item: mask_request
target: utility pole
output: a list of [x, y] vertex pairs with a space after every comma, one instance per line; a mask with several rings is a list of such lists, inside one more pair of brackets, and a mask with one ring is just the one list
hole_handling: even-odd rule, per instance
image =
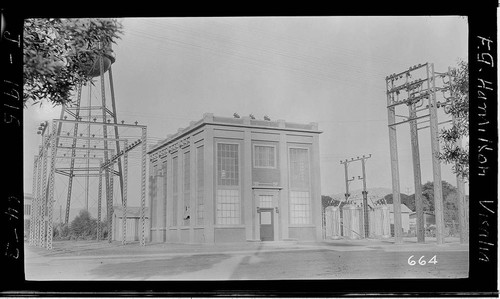
[[422, 193], [421, 172], [420, 161], [419, 148], [418, 133], [417, 122], [415, 119], [417, 115], [415, 102], [408, 102], [409, 112], [410, 119], [414, 119], [410, 123], [411, 146], [413, 166], [415, 195], [416, 223], [416, 227], [417, 243], [425, 243], [425, 230], [424, 223], [423, 204]]
[[[386, 87], [391, 164], [394, 211], [394, 235], [396, 243], [402, 243], [401, 210], [401, 201], [400, 194], [397, 143], [396, 127], [402, 124], [409, 123], [410, 127], [415, 189], [415, 202], [417, 213], [417, 236], [418, 242], [424, 242], [425, 235], [424, 230], [423, 205], [421, 191], [421, 176], [418, 139], [418, 131], [426, 128], [430, 129], [431, 140], [432, 166], [434, 189], [434, 206], [436, 221], [436, 242], [441, 245], [444, 241], [444, 213], [440, 162], [438, 157], [439, 151], [439, 126], [450, 121], [438, 122], [438, 109], [448, 104], [436, 101], [436, 93], [450, 90], [450, 86], [436, 86], [436, 78], [447, 76], [447, 73], [438, 73], [434, 71], [434, 66], [431, 62], [412, 66], [399, 73], [395, 73], [386, 77]], [[407, 116], [396, 114], [396, 108], [401, 105], [407, 105], [409, 109]], [[403, 121], [396, 121], [396, 117], [403, 117]], [[429, 125], [421, 125], [427, 123]]]
[[431, 141], [432, 164], [434, 188], [434, 204], [436, 224], [436, 241], [438, 245], [444, 243], [444, 214], [442, 186], [440, 162], [438, 158], [439, 151], [438, 126], [437, 105], [435, 91], [435, 83], [434, 64], [427, 64], [426, 69], [428, 79], [427, 82], [427, 87], [430, 93], [429, 104], [430, 125]]
[[349, 189], [349, 182], [354, 180], [354, 177], [353, 177], [350, 179], [348, 179], [348, 163], [351, 162], [346, 159], [345, 161], [340, 161], [340, 164], [344, 164], [345, 172], [345, 181], [346, 191], [345, 196], [346, 202], [348, 201], [350, 196]]
[[368, 157], [366, 157], [363, 155], [361, 159], [359, 157], [357, 158], [361, 160], [362, 164], [362, 170], [363, 176], [362, 178], [358, 176], [358, 179], [363, 179], [363, 192], [362, 190], [363, 198], [363, 204], [364, 218], [364, 222], [365, 238], [369, 238], [369, 230], [368, 207], [367, 196], [368, 192], [366, 188], [366, 182], [365, 161], [372, 156], [370, 153]]
[[350, 196], [349, 191], [349, 187], [348, 185], [350, 181], [354, 180], [354, 176], [352, 179], [348, 179], [348, 163], [357, 161], [361, 161], [362, 165], [362, 169], [363, 177], [358, 176], [358, 179], [363, 180], [363, 192], [362, 190], [363, 198], [363, 208], [364, 230], [364, 234], [365, 238], [369, 238], [369, 227], [368, 210], [367, 195], [368, 193], [366, 189], [366, 181], [365, 164], [365, 160], [371, 157], [371, 154], [368, 156], [363, 155], [360, 159], [359, 155], [356, 159], [352, 158], [350, 160], [340, 161], [341, 164], [344, 164], [345, 169], [346, 191], [345, 198], [346, 196], [346, 202]]

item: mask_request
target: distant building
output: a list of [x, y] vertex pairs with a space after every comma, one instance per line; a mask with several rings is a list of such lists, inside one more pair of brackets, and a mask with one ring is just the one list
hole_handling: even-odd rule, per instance
[[[431, 225], [435, 225], [435, 216], [433, 212], [425, 211], [424, 212], [424, 227], [426, 228], [430, 226]], [[416, 230], [416, 212], [412, 212], [411, 214], [410, 212], [410, 220], [409, 218], [410, 227], [412, 230]]]
[[32, 195], [30, 194], [25, 193], [24, 196], [24, 236], [25, 238], [29, 237], [30, 227], [31, 211], [33, 199]]
[[[405, 204], [401, 203], [401, 215], [402, 227], [403, 233], [408, 233], [410, 229], [410, 213], [413, 213], [412, 212]], [[392, 235], [394, 235], [393, 230], [394, 232], [394, 208], [393, 204], [387, 204], [387, 205], [389, 209], [390, 216], [391, 230]]]
[[316, 123], [299, 124], [282, 121], [259, 120], [249, 117], [238, 118], [217, 117], [206, 113], [204, 118], [168, 137], [149, 151], [150, 158], [151, 242], [207, 243], [257, 241], [272, 241], [292, 239], [305, 240], [318, 240], [322, 238], [319, 150], [319, 132]]
[[[141, 234], [140, 207], [127, 207], [126, 220], [126, 241], [139, 241]], [[123, 235], [123, 210], [122, 206], [116, 206], [113, 208], [112, 229], [112, 240], [117, 241], [122, 241]], [[149, 237], [149, 215], [150, 213], [149, 208], [146, 208], [145, 213], [145, 233], [146, 241]]]

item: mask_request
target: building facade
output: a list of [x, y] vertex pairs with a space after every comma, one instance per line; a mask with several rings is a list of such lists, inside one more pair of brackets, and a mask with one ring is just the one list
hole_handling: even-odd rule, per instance
[[317, 124], [296, 124], [283, 121], [257, 120], [249, 117], [237, 118], [218, 117], [206, 113], [202, 119], [179, 131], [156, 145], [149, 151], [150, 163], [149, 191], [150, 205], [150, 242], [208, 243], [257, 241], [300, 240], [318, 240], [322, 238], [319, 148], [319, 133]]

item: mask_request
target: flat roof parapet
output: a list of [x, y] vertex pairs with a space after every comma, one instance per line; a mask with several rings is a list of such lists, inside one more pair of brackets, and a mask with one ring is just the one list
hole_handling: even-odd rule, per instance
[[271, 121], [273, 120], [260, 120], [254, 119], [248, 116], [244, 116], [240, 118], [230, 117], [215, 116], [211, 113], [203, 113], [203, 118], [198, 121], [191, 121], [189, 126], [185, 128], [179, 128], [175, 134], [168, 134], [166, 139], [155, 145], [149, 152], [149, 154], [174, 141], [193, 130], [206, 124], [237, 126], [242, 127], [263, 128], [298, 131], [304, 131], [314, 133], [322, 133], [318, 129], [318, 123], [313, 122], [306, 124], [287, 122], [283, 120]]

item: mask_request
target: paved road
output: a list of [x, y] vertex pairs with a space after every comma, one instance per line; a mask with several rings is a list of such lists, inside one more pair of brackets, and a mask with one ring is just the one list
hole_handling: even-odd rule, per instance
[[[31, 280], [194, 280], [289, 279], [384, 278], [447, 278], [468, 277], [468, 247], [447, 245], [417, 245], [401, 246], [390, 244], [374, 243], [332, 242], [317, 244], [254, 244], [243, 246], [239, 245], [220, 247], [168, 245], [163, 245], [141, 247], [133, 244], [125, 246], [108, 245], [100, 247], [92, 244], [76, 247], [67, 244], [51, 252], [38, 248], [26, 246], [26, 279]], [[424, 256], [421, 260], [429, 261], [434, 255], [437, 263], [408, 265], [408, 258], [413, 255], [415, 261]]]

